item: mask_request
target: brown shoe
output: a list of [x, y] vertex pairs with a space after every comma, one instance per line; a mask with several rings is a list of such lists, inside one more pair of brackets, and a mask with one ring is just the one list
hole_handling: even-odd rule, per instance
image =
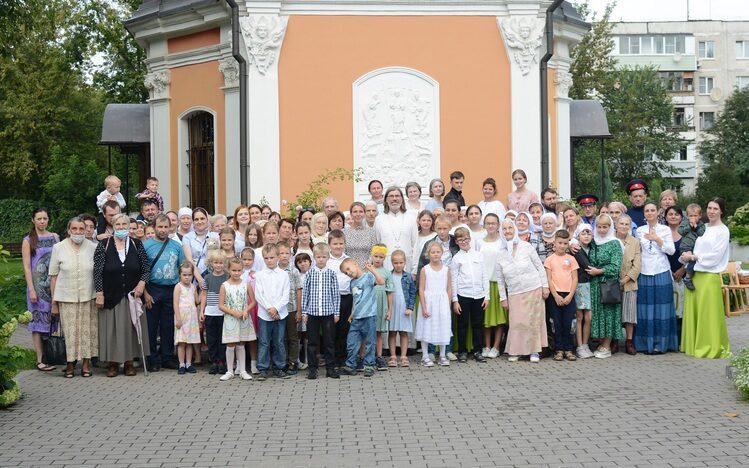
[[136, 371], [135, 369], [132, 361], [126, 361], [124, 365], [124, 374], [127, 376], [134, 376], [136, 375]]
[[114, 377], [118, 375], [119, 368], [119, 364], [118, 363], [110, 362], [108, 368], [108, 370], [106, 376], [112, 378], [110, 377]]
[[626, 353], [630, 355], [636, 355], [637, 353], [636, 349], [634, 345], [633, 340], [626, 340]]
[[617, 340], [612, 340], [610, 347], [612, 355], [618, 353], [619, 351], [619, 341]]

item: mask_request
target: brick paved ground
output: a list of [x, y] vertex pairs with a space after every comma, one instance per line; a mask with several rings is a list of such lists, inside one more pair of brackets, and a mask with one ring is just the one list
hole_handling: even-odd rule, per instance
[[[300, 376], [287, 381], [245, 382], [238, 379], [223, 383], [203, 370], [196, 375], [178, 376], [174, 370], [146, 376], [105, 378], [100, 368], [92, 379], [64, 379], [58, 371], [50, 375], [28, 370], [19, 376], [25, 397], [11, 409], [0, 412], [0, 466], [273, 466], [556, 466], [749, 466], [749, 403], [740, 401], [725, 373], [726, 360], [698, 360], [674, 353], [657, 357], [619, 354], [610, 359], [557, 363], [547, 359], [536, 365], [495, 360], [483, 366], [472, 363], [428, 370], [417, 366], [378, 373], [374, 378], [354, 377], [308, 381]], [[734, 348], [749, 344], [749, 316], [729, 319], [729, 328]]]

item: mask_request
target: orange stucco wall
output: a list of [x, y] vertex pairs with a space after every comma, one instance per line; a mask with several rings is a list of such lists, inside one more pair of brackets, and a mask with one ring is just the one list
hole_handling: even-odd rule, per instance
[[[449, 172], [460, 168], [466, 175], [465, 195], [468, 202], [481, 200], [481, 181], [491, 175], [497, 180], [500, 200], [511, 190], [510, 64], [494, 17], [445, 17], [291, 16], [279, 61], [281, 198], [292, 200], [306, 187], [307, 183], [324, 170], [338, 167], [353, 168], [352, 84], [361, 76], [375, 69], [390, 66], [402, 66], [416, 69], [431, 76], [440, 83], [441, 177], [449, 184]], [[345, 207], [352, 200], [351, 182], [333, 184], [332, 193]]]
[[170, 157], [171, 189], [171, 199], [175, 202], [180, 200], [180, 207], [190, 201], [179, 199], [180, 185], [184, 186], [188, 182], [184, 180], [180, 182], [179, 177], [181, 166], [186, 161], [180, 159], [186, 149], [179, 146], [178, 132], [180, 116], [191, 109], [202, 110], [210, 109], [215, 115], [214, 142], [214, 151], [215, 157], [214, 166], [216, 189], [216, 212], [227, 213], [226, 200], [226, 162], [224, 141], [225, 129], [225, 109], [224, 92], [220, 89], [224, 84], [223, 75], [219, 72], [217, 60], [171, 69], [170, 102], [170, 137], [171, 153]]
[[168, 40], [168, 52], [171, 54], [196, 49], [220, 43], [220, 29], [218, 28], [213, 29], [178, 37], [172, 38]]

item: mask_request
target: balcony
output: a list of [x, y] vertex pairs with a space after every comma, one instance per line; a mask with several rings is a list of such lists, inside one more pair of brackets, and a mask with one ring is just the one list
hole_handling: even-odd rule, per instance
[[695, 55], [683, 54], [653, 54], [651, 55], [614, 55], [620, 67], [631, 66], [629, 67], [652, 65], [656, 66], [660, 71], [695, 71], [697, 68], [697, 59]]

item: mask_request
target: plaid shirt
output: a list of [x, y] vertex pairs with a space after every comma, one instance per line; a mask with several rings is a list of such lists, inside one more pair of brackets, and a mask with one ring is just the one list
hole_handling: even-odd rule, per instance
[[339, 316], [340, 312], [340, 294], [337, 276], [335, 272], [328, 268], [321, 269], [314, 265], [307, 273], [302, 294], [302, 311], [303, 315], [321, 316], [327, 316], [332, 315]]

